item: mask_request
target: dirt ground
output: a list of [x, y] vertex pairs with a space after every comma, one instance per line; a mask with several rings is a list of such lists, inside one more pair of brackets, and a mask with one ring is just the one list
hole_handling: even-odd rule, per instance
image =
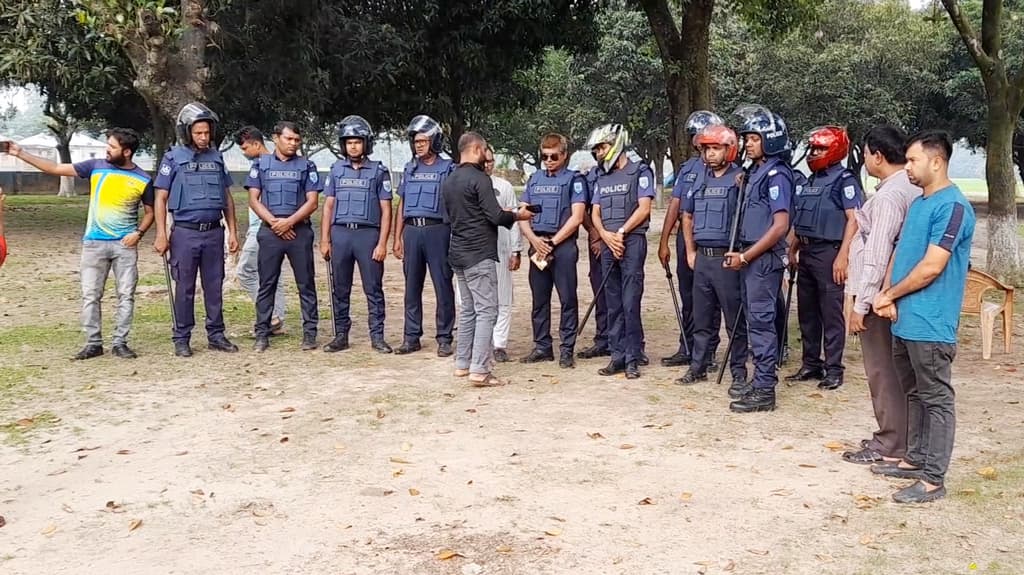
[[[779, 386], [779, 409], [772, 414], [731, 415], [724, 385], [673, 386], [682, 371], [657, 366], [657, 359], [674, 351], [678, 338], [666, 281], [656, 261], [655, 238], [648, 261], [644, 318], [652, 364], [637, 381], [597, 376], [600, 360], [580, 361], [575, 369], [502, 363], [496, 371], [513, 385], [480, 391], [451, 376], [452, 362], [434, 355], [432, 294], [428, 289], [425, 350], [409, 356], [377, 355], [367, 345], [365, 300], [355, 288], [353, 350], [337, 354], [299, 352], [297, 297], [290, 295], [289, 336], [274, 339], [266, 355], [251, 353], [253, 308], [235, 283], [226, 288], [226, 312], [230, 335], [243, 349], [233, 356], [207, 351], [201, 327], [194, 337], [195, 358], [173, 358], [162, 269], [146, 237], [132, 343], [141, 357], [131, 362], [106, 356], [80, 364], [67, 360], [80, 347], [78, 261], [85, 204], [14, 198], [8, 219], [11, 254], [0, 281], [0, 573], [277, 574], [310, 573], [365, 574], [715, 574], [1024, 573], [1024, 491], [1022, 318], [1015, 317], [1016, 351], [982, 361], [977, 319], [964, 319], [954, 375], [958, 396], [958, 436], [946, 499], [926, 506], [897, 506], [889, 495], [907, 482], [883, 479], [838, 457], [875, 429], [857, 341], [848, 343], [846, 385], [837, 392], [820, 392], [811, 385]], [[510, 351], [516, 358], [530, 352], [529, 293], [524, 270], [516, 276], [517, 298]], [[400, 264], [386, 261], [387, 337], [397, 347], [402, 328]], [[984, 265], [984, 229], [979, 225], [975, 263]], [[111, 284], [104, 307], [107, 337], [113, 312]], [[590, 288], [581, 280], [581, 306], [591, 301]], [[580, 343], [590, 343], [591, 321]], [[320, 267], [321, 302], [327, 301]], [[319, 339], [328, 342], [327, 321]]]

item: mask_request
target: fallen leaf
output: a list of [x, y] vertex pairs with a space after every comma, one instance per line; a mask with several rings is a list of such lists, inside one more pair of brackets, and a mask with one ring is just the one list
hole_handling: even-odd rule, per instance
[[121, 513], [125, 512], [122, 505], [113, 501], [107, 501], [106, 504], [106, 508], [109, 512], [116, 513]]
[[682, 492], [679, 498], [683, 501], [689, 501], [692, 499], [693, 495], [691, 492]]
[[320, 420], [322, 422], [329, 422], [334, 420], [334, 417], [325, 417]]
[[283, 444], [288, 442], [289, 440], [290, 439], [286, 436], [284, 437], [282, 437], [279, 441], [279, 443]]
[[[998, 551], [1002, 553], [1006, 553], [1010, 552], [1010, 548], [1004, 546], [1000, 546], [996, 548], [997, 550]], [[2, 526], [2, 522], [0, 522], [0, 526]], [[2, 520], [2, 517], [0, 517], [0, 520]]]
[[49, 476], [55, 476], [63, 474], [67, 472], [67, 470], [65, 469], [61, 469], [53, 471], [47, 474]]
[[998, 475], [997, 470], [993, 467], [989, 466], [977, 470], [977, 474], [983, 478], [987, 480], [995, 480]]
[[337, 451], [343, 451], [346, 449], [345, 445], [341, 444], [336, 444], [333, 448]]
[[695, 411], [698, 407], [696, 403], [691, 401], [687, 401], [682, 404], [683, 409], [690, 411]]
[[834, 560], [830, 555], [824, 554], [816, 554], [815, 556], [819, 561], [827, 563], [833, 562]]
[[620, 444], [619, 449], [625, 450], [634, 449], [636, 445], [630, 444]]
[[549, 383], [552, 385], [557, 385], [559, 382], [559, 380], [555, 378], [552, 378]]
[[278, 412], [283, 413], [291, 413], [296, 411], [294, 407], [285, 407]]
[[815, 392], [808, 394], [807, 397], [812, 398], [819, 399], [823, 399], [824, 395], [818, 392]]
[[443, 560], [441, 561], [449, 560], [455, 557], [465, 557], [465, 555], [453, 550], [448, 549], [444, 549], [439, 551], [436, 556], [438, 560]]
[[137, 529], [142, 525], [143, 521], [142, 519], [133, 519], [129, 524], [129, 532], [131, 532]]
[[813, 464], [803, 463], [799, 464], [799, 467], [806, 468], [816, 468], [817, 466]]
[[505, 544], [504, 544], [497, 546], [496, 551], [500, 553], [510, 553], [514, 550], [511, 547]]
[[411, 444], [406, 442], [401, 445], [401, 450], [404, 452], [408, 452], [412, 449], [412, 445]]
[[562, 534], [562, 530], [557, 528], [550, 528], [546, 530], [544, 532], [547, 536], [556, 537]]
[[223, 410], [230, 412], [234, 412], [235, 411], [235, 407], [231, 404], [224, 404], [221, 406]]
[[561, 517], [555, 516], [548, 516], [548, 519], [552, 519], [552, 520], [564, 523], [567, 521], [566, 519]]
[[653, 500], [649, 497], [644, 498], [638, 502], [638, 505], [653, 505], [655, 504]]
[[62, 506], [62, 510], [70, 514], [70, 513], [74, 513], [73, 509], [67, 504], [63, 504]]
[[601, 433], [597, 432], [593, 432], [591, 433], [587, 433], [587, 436], [591, 439], [595, 440], [600, 439], [604, 439], [604, 437]]
[[736, 564], [733, 560], [729, 559], [722, 568], [724, 571], [728, 571], [730, 572], [735, 570]]
[[967, 488], [957, 491], [961, 495], [966, 495], [968, 496], [977, 494], [977, 490], [972, 488]]
[[200, 489], [195, 489], [197, 490], [191, 490], [190, 493], [194, 495], [201, 496], [205, 496], [204, 490]]
[[868, 545], [874, 542], [874, 540], [871, 535], [866, 534], [861, 537], [859, 541], [861, 545]]
[[391, 463], [400, 464], [411, 464], [411, 462], [399, 457], [390, 457], [390, 459], [389, 459]]
[[793, 491], [788, 489], [777, 489], [770, 492], [772, 496], [788, 496], [793, 494]]
[[396, 478], [404, 474], [404, 470], [402, 469], [398, 469], [392, 472], [392, 474], [393, 478]]
[[57, 526], [55, 524], [51, 524], [41, 531], [41, 534], [45, 536], [50, 536], [54, 534], [57, 530]]
[[0, 528], [4, 527], [6, 525], [6, 521], [4, 517], [1, 514], [0, 517]]
[[187, 450], [185, 451], [180, 451], [176, 453], [175, 452], [175, 456], [183, 456], [189, 453]]
[[757, 555], [763, 556], [767, 556], [770, 552], [768, 550], [756, 549], [747, 549], [748, 552]]
[[71, 453], [76, 453], [88, 451], [92, 451], [96, 450], [100, 448], [100, 446], [97, 446], [93, 447], [82, 447], [75, 450]]
[[782, 447], [781, 446], [781, 450], [792, 450], [795, 448], [791, 445], [786, 445]]
[[377, 419], [383, 419], [386, 415], [386, 414], [382, 409], [378, 408], [376, 412], [376, 415]]
[[823, 445], [827, 448], [834, 452], [842, 451], [846, 448], [843, 444], [837, 441], [831, 441]]
[[417, 489], [413, 488], [409, 488], [408, 493], [412, 496], [416, 496], [420, 495], [420, 491]]
[[31, 427], [34, 423], [34, 419], [30, 418], [23, 418], [16, 421], [15, 425], [19, 427]]
[[468, 413], [477, 413], [477, 410], [474, 408], [469, 408], [465, 410]]

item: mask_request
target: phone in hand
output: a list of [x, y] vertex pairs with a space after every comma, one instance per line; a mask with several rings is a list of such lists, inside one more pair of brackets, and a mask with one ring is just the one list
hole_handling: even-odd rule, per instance
[[0, 141], [0, 153], [8, 153], [10, 148], [10, 141]]
[[538, 214], [542, 213], [543, 209], [542, 205], [536, 204], [529, 204], [524, 207], [533, 214]]

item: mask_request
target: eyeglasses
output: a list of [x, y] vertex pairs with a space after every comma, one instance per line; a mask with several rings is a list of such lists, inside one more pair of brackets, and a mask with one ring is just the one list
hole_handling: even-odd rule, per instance
[[543, 161], [559, 161], [561, 156], [557, 153], [553, 154], [541, 154], [541, 157]]

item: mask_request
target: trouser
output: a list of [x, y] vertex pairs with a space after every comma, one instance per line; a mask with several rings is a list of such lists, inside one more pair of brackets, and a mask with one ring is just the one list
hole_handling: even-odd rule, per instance
[[575, 347], [579, 320], [578, 313], [577, 275], [578, 247], [575, 240], [569, 239], [554, 247], [553, 258], [545, 270], [540, 270], [534, 265], [529, 265], [529, 280], [532, 296], [532, 321], [534, 345], [535, 349], [546, 354], [553, 351], [553, 341], [551, 335], [551, 305], [552, 291], [557, 290], [560, 303], [560, 315], [559, 332], [561, 353], [571, 354]]
[[603, 273], [609, 277], [605, 287], [604, 295], [608, 312], [608, 335], [611, 353], [611, 362], [618, 364], [627, 364], [639, 361], [643, 349], [643, 336], [640, 311], [645, 279], [644, 264], [647, 253], [647, 237], [641, 233], [632, 233], [624, 238], [624, 252], [621, 260], [616, 260], [607, 246], [603, 249], [602, 256]]
[[774, 389], [778, 382], [777, 372], [778, 344], [775, 323], [777, 309], [776, 304], [782, 279], [783, 267], [781, 258], [769, 250], [740, 270], [744, 305], [746, 313], [748, 340], [752, 352], [754, 369], [753, 387], [763, 389]]
[[[805, 369], [817, 370], [824, 368], [827, 374], [842, 377], [844, 371], [843, 354], [845, 343], [846, 326], [843, 312], [844, 284], [836, 284], [833, 278], [833, 265], [840, 246], [839, 241], [802, 244], [800, 251], [797, 286], [798, 298], [798, 313], [802, 342], [802, 364]], [[824, 344], [824, 363], [821, 356]]]
[[334, 291], [332, 296], [336, 315], [333, 319], [335, 332], [338, 336], [347, 336], [351, 327], [351, 292], [354, 279], [354, 268], [358, 266], [362, 286], [367, 302], [369, 335], [372, 341], [383, 341], [386, 309], [383, 287], [384, 263], [373, 260], [372, 254], [379, 240], [379, 228], [365, 227], [350, 229], [342, 225], [333, 225], [331, 229], [331, 261]]
[[126, 344], [133, 319], [134, 305], [134, 296], [138, 280], [137, 248], [123, 246], [119, 240], [84, 240], [81, 256], [81, 286], [83, 299], [81, 321], [87, 345], [102, 345], [103, 341], [101, 329], [102, 323], [101, 303], [107, 278], [111, 270], [114, 274], [117, 303], [112, 344], [116, 346]]
[[[680, 303], [687, 344], [692, 356], [695, 345], [694, 336], [696, 328], [694, 309], [701, 309], [702, 314], [706, 312], [714, 318], [714, 331], [709, 342], [709, 359], [713, 360], [720, 342], [720, 320], [719, 307], [712, 310], [704, 310], [696, 305], [693, 298], [694, 288], [694, 275], [695, 271], [690, 268], [687, 261], [687, 255], [683, 233], [680, 228], [676, 236], [676, 251], [677, 257], [676, 276], [680, 298]], [[680, 333], [678, 352], [685, 353], [686, 349], [683, 345], [683, 333]]]
[[273, 302], [278, 286], [284, 259], [286, 255], [292, 268], [300, 299], [303, 334], [305, 338], [316, 338], [319, 320], [318, 305], [315, 282], [315, 272], [313, 248], [314, 234], [310, 223], [305, 223], [292, 228], [296, 236], [293, 240], [286, 240], [279, 237], [268, 226], [262, 225], [258, 233], [259, 249], [258, 267], [260, 284], [256, 308], [257, 312], [255, 331], [256, 337], [269, 337], [273, 308]]
[[195, 325], [194, 306], [197, 274], [201, 276], [206, 317], [205, 325], [208, 341], [223, 337], [225, 328], [223, 314], [224, 246], [224, 229], [219, 227], [204, 231], [193, 230], [182, 227], [176, 227], [171, 231], [169, 264], [175, 283], [174, 303], [176, 322], [172, 334], [172, 341], [190, 343], [191, 333]]
[[512, 307], [514, 301], [513, 278], [512, 273], [509, 269], [508, 254], [499, 253], [499, 260], [496, 264], [496, 269], [498, 292], [498, 314], [494, 330], [493, 341], [493, 347], [503, 349], [507, 348], [510, 330]]
[[[258, 296], [259, 286], [258, 263], [259, 246], [257, 238], [257, 233], [261, 226], [252, 224], [247, 232], [245, 243], [242, 248], [236, 268], [236, 275], [240, 285], [248, 294], [255, 305]], [[273, 317], [283, 320], [286, 313], [286, 306], [285, 291], [279, 283], [274, 297]]]
[[444, 223], [419, 227], [408, 225], [404, 228], [403, 235], [404, 254], [403, 263], [405, 278], [404, 308], [405, 312], [404, 342], [418, 342], [423, 334], [423, 317], [422, 294], [428, 269], [436, 296], [436, 342], [441, 343], [451, 343], [455, 317], [454, 290], [452, 282], [453, 273], [448, 261], [448, 255], [450, 240], [450, 227]]
[[736, 325], [735, 333], [729, 334], [734, 339], [728, 360], [731, 373], [735, 380], [746, 381], [747, 375], [746, 363], [748, 347], [746, 322], [741, 320], [737, 325], [736, 318], [741, 312], [741, 288], [740, 273], [723, 268], [724, 256], [710, 256], [698, 251], [696, 258], [693, 282], [693, 309], [702, 311], [695, 315], [694, 344], [690, 369], [696, 373], [705, 373], [713, 360], [715, 349], [719, 339], [721, 314], [718, 310], [724, 311], [726, 324], [730, 330]]
[[588, 275], [592, 291], [593, 297], [597, 299], [594, 306], [595, 328], [595, 335], [593, 339], [594, 346], [600, 348], [609, 348], [608, 333], [607, 308], [606, 300], [603, 293], [598, 293], [604, 276], [603, 271], [603, 266], [600, 254], [596, 255], [590, 250], [588, 244], [588, 253], [590, 266]]
[[893, 359], [897, 375], [907, 398], [908, 422], [907, 450], [904, 461], [923, 470], [923, 480], [934, 485], [942, 485], [950, 462], [955, 436], [955, 394], [951, 381], [951, 366], [956, 354], [956, 344], [910, 341], [893, 336]]
[[869, 312], [864, 321], [866, 330], [860, 334], [862, 355], [873, 407], [878, 426], [868, 446], [887, 457], [900, 458], [905, 456], [907, 444], [907, 398], [897, 374], [893, 356], [893, 338], [891, 332], [891, 321]]
[[486, 259], [470, 267], [456, 269], [461, 301], [458, 335], [455, 352], [455, 369], [469, 369], [470, 373], [479, 374], [489, 373], [489, 366], [492, 355], [493, 330], [497, 316], [497, 272], [493, 260]]

